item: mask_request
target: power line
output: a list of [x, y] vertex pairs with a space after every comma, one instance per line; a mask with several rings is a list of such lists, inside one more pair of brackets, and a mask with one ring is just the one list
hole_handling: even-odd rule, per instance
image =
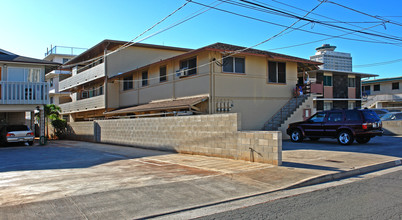
[[[319, 24], [335, 28], [340, 29], [351, 31], [354, 31], [363, 34], [379, 37], [397, 41], [402, 41], [402, 39], [398, 37], [397, 38], [393, 37], [390, 37], [382, 35], [371, 33], [363, 31], [356, 30], [349, 28], [336, 25], [327, 23], [322, 23], [321, 21], [309, 19], [307, 18], [303, 18], [299, 16], [295, 15], [279, 10], [269, 7], [253, 2], [246, 0], [240, 0], [240, 1], [260, 7], [270, 10], [288, 15], [293, 17], [299, 19], [313, 23]], [[320, 2], [326, 2], [326, 0], [324, 0]]]
[[[295, 7], [297, 6], [290, 5], [280, 1], [274, 0], [271, 1], [290, 7], [301, 11], [307, 12], [307, 10], [301, 8]], [[314, 12], [310, 14], [313, 14], [317, 16], [329, 19], [336, 21], [340, 21], [339, 20], [323, 15], [316, 13], [315, 14]], [[392, 35], [385, 33], [374, 30], [369, 30], [376, 33], [379, 33], [385, 35], [394, 37], [398, 37], [399, 36]], [[363, 27], [356, 25], [352, 24], [348, 24], [348, 25], [360, 28], [364, 28]], [[266, 4], [266, 3], [255, 0], [255, 1], [260, 3], [263, 4], [270, 6], [271, 5]], [[360, 36], [363, 37], [367, 38], [369, 39], [373, 39], [365, 36]]]
[[326, 1], [326, 2], [342, 7], [355, 12], [371, 17], [382, 21], [385, 22], [393, 24], [400, 26], [402, 26], [402, 24], [398, 22], [393, 21], [386, 19], [381, 18], [383, 17], [371, 15], [367, 13], [360, 11], [356, 9], [354, 9], [344, 5], [331, 1]]
[[368, 64], [354, 65], [352, 66], [355, 68], [361, 68], [368, 67], [377, 66], [390, 64], [400, 62], [402, 61], [402, 58], [399, 59], [388, 61], [381, 62]]
[[[141, 39], [137, 41], [133, 42], [132, 42], [124, 47], [119, 47], [118, 49], [106, 54], [99, 57], [93, 58], [89, 60], [84, 61], [79, 63], [73, 64], [75, 65], [90, 62], [89, 64], [81, 68], [80, 69], [80, 70], [89, 66], [94, 63], [103, 59], [103, 58], [115, 53], [119, 51], [135, 44], [143, 41], [152, 37], [156, 35], [164, 32], [181, 24], [198, 16], [210, 10], [210, 8], [205, 8], [207, 9], [201, 9], [195, 12], [192, 16], [188, 16], [188, 17], [181, 20], [159, 31]], [[216, 6], [222, 3], [217, 3], [215, 6]], [[186, 0], [189, 2], [191, 2], [191, 0]], [[213, 4], [217, 2], [216, 0], [215, 2], [211, 4]], [[137, 36], [135, 39], [138, 38]], [[177, 11], [176, 9], [175, 13]], [[165, 19], [164, 17], [163, 21]], [[144, 34], [139, 34], [142, 35]]]
[[[281, 27], [286, 27], [288, 26], [269, 21], [253, 17], [241, 14], [223, 9], [207, 5], [193, 0], [192, 3], [195, 4], [202, 5], [202, 6], [211, 8], [216, 10], [242, 17], [258, 21], [269, 24]], [[350, 38], [342, 37], [337, 37], [339, 38], [348, 40], [364, 42], [373, 43], [392, 44], [394, 43], [387, 42], [371, 41], [359, 39]], [[334, 35], [325, 34], [325, 33], [311, 31], [293, 27], [289, 29], [292, 29], [297, 30], [305, 32], [314, 34], [319, 35], [330, 37], [334, 37]]]

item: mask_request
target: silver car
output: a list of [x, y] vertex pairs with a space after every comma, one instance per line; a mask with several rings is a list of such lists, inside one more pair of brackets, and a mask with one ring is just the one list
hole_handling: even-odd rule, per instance
[[25, 125], [7, 125], [1, 129], [0, 134], [1, 138], [1, 142], [5, 144], [5, 143], [26, 142], [30, 145], [32, 146], [34, 142], [34, 133]]

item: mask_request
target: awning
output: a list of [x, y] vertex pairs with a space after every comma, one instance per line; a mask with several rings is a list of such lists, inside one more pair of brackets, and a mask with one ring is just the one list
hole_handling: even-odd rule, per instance
[[208, 99], [208, 96], [197, 96], [199, 97], [181, 98], [172, 100], [156, 101], [151, 102], [147, 104], [140, 105], [116, 110], [105, 113], [103, 114], [108, 115], [123, 114], [141, 112], [153, 111], [174, 110], [187, 108], [188, 109], [192, 108], [193, 106], [205, 101]]

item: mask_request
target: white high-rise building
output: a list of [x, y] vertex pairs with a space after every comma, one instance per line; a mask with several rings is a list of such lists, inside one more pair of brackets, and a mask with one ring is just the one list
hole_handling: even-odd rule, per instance
[[347, 71], [352, 72], [352, 58], [350, 53], [336, 52], [334, 51], [336, 47], [337, 46], [332, 46], [329, 44], [324, 44], [320, 47], [316, 48], [316, 52], [314, 56], [310, 56], [310, 60], [316, 61], [319, 62], [324, 63], [324, 64], [318, 67], [322, 70], [330, 70]]

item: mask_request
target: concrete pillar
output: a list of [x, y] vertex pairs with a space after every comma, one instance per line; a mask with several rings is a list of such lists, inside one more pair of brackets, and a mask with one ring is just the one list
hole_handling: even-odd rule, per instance
[[44, 137], [45, 135], [45, 119], [44, 106], [42, 105], [39, 110], [40, 112], [40, 123], [39, 121], [40, 125], [39, 123], [40, 129], [40, 137]]

